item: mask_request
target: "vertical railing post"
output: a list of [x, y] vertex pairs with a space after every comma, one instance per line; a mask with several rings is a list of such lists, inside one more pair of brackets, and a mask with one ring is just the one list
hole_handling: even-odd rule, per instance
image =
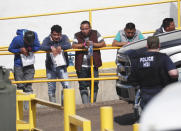
[[85, 121], [83, 124], [83, 131], [91, 131], [91, 121]]
[[[16, 98], [16, 118], [17, 120], [23, 120], [23, 116], [25, 116], [23, 115], [23, 101], [20, 101]], [[17, 92], [20, 92], [21, 93], [22, 91], [19, 90]], [[16, 97], [19, 95], [16, 95]], [[17, 93], [16, 94], [17, 94]]]
[[75, 92], [74, 88], [69, 88], [71, 89], [65, 89], [63, 90], [64, 94], [64, 131], [70, 131], [70, 126], [69, 122], [70, 124], [69, 117], [71, 115], [75, 115], [76, 112], [75, 107]]
[[29, 121], [31, 129], [36, 127], [36, 103], [33, 101], [31, 100], [34, 99], [36, 97], [35, 94], [30, 94], [29, 97], [30, 95], [29, 106]]
[[[93, 57], [92, 55], [90, 60], [91, 66], [91, 79], [92, 77], [91, 82], [91, 103], [95, 102], [94, 101], [94, 74], [93, 61]], [[89, 13], [89, 21], [91, 25], [92, 28], [92, 11], [90, 8]]]
[[91, 82], [91, 103], [95, 102], [94, 101], [94, 73], [93, 60], [93, 56], [91, 56], [91, 79], [92, 77]]
[[180, 29], [181, 28], [180, 25], [180, 0], [178, 0], [177, 4], [178, 10], [178, 29]]
[[89, 13], [89, 21], [92, 28], [92, 10], [90, 8]]
[[113, 112], [112, 107], [108, 106], [104, 106], [106, 107], [101, 107], [100, 109], [100, 113], [101, 127], [101, 131], [109, 130], [113, 130]]
[[72, 124], [70, 124], [70, 131], [77, 131], [77, 126]]
[[138, 131], [139, 129], [139, 125], [140, 124], [136, 123], [134, 124], [133, 125], [133, 131]]

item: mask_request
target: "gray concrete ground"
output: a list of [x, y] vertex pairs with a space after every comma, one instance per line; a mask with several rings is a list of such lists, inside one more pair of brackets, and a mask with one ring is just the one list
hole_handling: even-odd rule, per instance
[[[132, 104], [127, 104], [129, 103], [119, 100], [118, 101], [118, 97], [116, 93], [115, 84], [115, 80], [109, 80], [105, 81], [100, 81], [100, 86], [97, 103], [93, 104], [83, 105], [82, 106], [78, 87], [78, 82], [71, 82], [71, 87], [75, 88], [76, 104], [77, 104], [76, 109], [77, 115], [79, 115], [90, 120], [91, 120], [91, 125], [92, 131], [100, 131], [100, 107], [105, 106], [112, 106], [113, 108], [114, 120], [114, 131], [132, 131], [132, 124], [134, 123], [134, 119], [133, 108]], [[37, 127], [43, 130], [44, 131], [63, 131], [64, 129], [63, 111], [58, 110], [49, 108], [47, 107], [42, 107], [38, 106], [37, 111]], [[38, 98], [45, 99], [43, 100], [48, 100], [47, 89], [47, 83], [40, 83], [38, 84], [33, 84], [34, 91]], [[61, 87], [58, 82], [57, 91], [57, 99], [59, 103], [60, 101], [60, 93]], [[102, 72], [115, 72], [114, 68], [113, 70], [109, 70], [101, 71]], [[25, 119], [29, 119], [26, 111], [25, 115]], [[181, 75], [181, 70], [179, 70], [179, 71]]]
[[[114, 131], [132, 131], [132, 125], [134, 122], [133, 112], [132, 105], [120, 100], [114, 100], [112, 101], [100, 102], [92, 104], [82, 105], [77, 105], [76, 108], [76, 114], [87, 119], [91, 120], [91, 127], [92, 131], [100, 131], [100, 107], [105, 106], [111, 106], [113, 109], [113, 113], [114, 119], [113, 117], [114, 127]], [[50, 109], [50, 108], [45, 107], [43, 108], [38, 108], [37, 111], [37, 126], [38, 128], [43, 130], [44, 131], [63, 131], [64, 129], [64, 120], [63, 110]], [[26, 120], [28, 118], [27, 111], [25, 116]], [[83, 129], [79, 128], [78, 128], [79, 131]]]

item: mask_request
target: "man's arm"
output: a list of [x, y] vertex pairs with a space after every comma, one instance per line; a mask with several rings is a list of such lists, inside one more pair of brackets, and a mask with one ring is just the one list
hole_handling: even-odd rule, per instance
[[73, 43], [72, 46], [73, 49], [83, 49], [84, 47], [85, 46], [81, 43], [77, 44]]
[[119, 42], [116, 40], [114, 40], [112, 44], [113, 47], [121, 47], [129, 43], [127, 42]]
[[66, 50], [71, 48], [71, 45], [69, 40], [67, 36], [65, 35], [64, 34], [63, 39], [64, 43], [61, 45], [61, 49]]
[[168, 71], [169, 76], [172, 78], [178, 78], [178, 76], [179, 74], [177, 69], [173, 69], [173, 70]]
[[20, 43], [23, 43], [23, 40], [18, 37], [15, 37], [12, 41], [8, 49], [8, 51], [13, 53], [16, 54], [25, 54], [23, 55], [28, 56], [29, 54], [26, 48], [21, 45]]
[[106, 45], [104, 39], [98, 31], [97, 33], [98, 43], [93, 43], [93, 47], [95, 48], [99, 48], [107, 46]]
[[179, 75], [178, 71], [175, 66], [175, 65], [169, 57], [170, 56], [167, 56], [165, 66], [166, 64], [167, 71], [168, 69], [168, 74], [171, 78], [176, 79], [177, 79]]
[[51, 46], [47, 43], [49, 43], [48, 37], [46, 37], [43, 41], [43, 42], [41, 46], [41, 50], [46, 51], [51, 51]]
[[120, 31], [116, 34], [116, 36], [112, 43], [112, 46], [116, 47], [120, 47], [125, 45], [129, 43], [127, 42], [121, 42]]
[[107, 46], [106, 45], [104, 40], [102, 41], [97, 43], [93, 43], [93, 47], [95, 48], [99, 48]]
[[78, 41], [75, 35], [74, 38], [72, 45], [72, 48], [75, 49], [84, 49], [85, 47], [84, 43], [78, 43]]
[[21, 52], [20, 47], [18, 43], [19, 43], [19, 40], [16, 36], [12, 41], [8, 49], [9, 52], [16, 53], [20, 53]]

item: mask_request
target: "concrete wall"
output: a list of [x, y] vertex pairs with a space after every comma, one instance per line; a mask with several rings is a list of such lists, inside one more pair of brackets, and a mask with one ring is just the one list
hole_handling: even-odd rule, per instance
[[[105, 81], [99, 81], [99, 92], [97, 97], [97, 101], [105, 101], [118, 99], [118, 97], [116, 93], [115, 82], [115, 80], [107, 80]], [[42, 98], [40, 99], [48, 100], [48, 90], [47, 83], [34, 83], [33, 86], [34, 93], [36, 94], [37, 98]], [[76, 104], [82, 104], [82, 103], [79, 90], [79, 86], [77, 81], [73, 82], [70, 82], [70, 84], [71, 88], [75, 88]], [[57, 84], [57, 91], [56, 89], [57, 102], [60, 103], [61, 95], [62, 86], [61, 85], [58, 81]], [[107, 70], [100, 70], [101, 73], [114, 73], [115, 71], [115, 69], [111, 69]]]
[[[133, 7], [117, 9], [106, 10], [102, 10], [98, 11], [92, 13], [92, 28], [97, 30], [104, 36], [112, 35], [116, 35], [119, 30], [124, 28], [127, 22], [133, 22], [136, 24], [136, 28], [142, 31], [147, 31], [154, 30], [160, 26], [164, 17], [173, 17], [177, 26], [177, 10], [176, 3], [165, 3], [167, 4], [156, 5], [152, 5], [141, 7]], [[121, 1], [115, 0], [33, 0], [29, 1], [25, 0], [7, 0], [0, 3], [0, 18], [7, 17], [29, 15], [45, 13], [50, 13], [61, 12], [65, 11], [86, 9], [107, 7], [141, 3], [163, 1], [161, 0], [125, 0]], [[62, 15], [43, 16], [41, 17], [27, 18], [4, 20], [0, 20], [0, 46], [9, 46], [13, 38], [16, 34], [16, 30], [24, 28], [32, 30], [37, 32], [41, 42], [50, 32], [51, 25], [58, 24], [63, 27], [63, 33], [68, 35], [71, 40], [75, 32], [79, 31], [81, 21], [85, 20], [89, 20], [89, 16], [87, 12], [83, 12], [81, 13], [77, 13]], [[118, 99], [115, 89], [115, 81], [111, 81], [100, 81], [100, 87], [98, 97], [98, 101], [101, 101], [114, 99]], [[38, 98], [40, 98], [48, 100], [47, 89], [47, 83], [42, 83], [38, 84], [33, 84], [33, 87]], [[101, 50], [103, 62], [114, 61], [116, 57], [116, 50], [106, 50], [102, 51]], [[45, 69], [45, 54], [36, 54], [35, 69]], [[1, 65], [2, 65], [8, 68], [13, 68], [13, 55], [9, 56], [0, 56]], [[71, 82], [71, 87], [76, 88], [76, 99], [77, 103], [81, 103], [79, 91], [77, 82]], [[57, 96], [60, 96], [61, 87], [58, 83], [57, 90]], [[113, 38], [109, 39], [106, 39], [106, 44], [111, 44], [113, 39]], [[61, 98], [57, 98], [58, 100]]]
[[[127, 22], [133, 22], [136, 24], [136, 28], [142, 31], [147, 31], [154, 30], [160, 26], [163, 18], [168, 17], [174, 17], [177, 26], [177, 10], [176, 3], [165, 3], [167, 4], [156, 5], [152, 5], [140, 7], [133, 7], [117, 9], [106, 10], [94, 11], [92, 14], [92, 28], [97, 30], [104, 36], [112, 35], [116, 35], [119, 30], [124, 28]], [[7, 0], [0, 3], [0, 18], [5, 17], [19, 16], [46, 13], [50, 13], [61, 12], [65, 11], [86, 9], [126, 5], [131, 4], [162, 1], [163, 0], [126, 0], [122, 1], [110, 0], [57, 0], [30, 0], [32, 1], [18, 0], [15, 1], [11, 0]], [[16, 30], [24, 28], [32, 30], [37, 32], [41, 42], [50, 32], [51, 25], [58, 24], [63, 27], [63, 33], [67, 34], [71, 40], [75, 32], [79, 31], [81, 21], [85, 20], [89, 20], [88, 12], [81, 12], [83, 13], [78, 13], [58, 15], [46, 16], [30, 18], [26, 18], [5, 20], [0, 20], [0, 37], [1, 35], [0, 44], [2, 46], [9, 46], [9, 45], [16, 33]], [[102, 53], [103, 62], [111, 61], [115, 61], [116, 50], [103, 50]], [[45, 69], [44, 62], [45, 58], [45, 54], [37, 54], [36, 57], [35, 69]], [[6, 67], [11, 68], [13, 67], [13, 55], [9, 56], [0, 56], [1, 64]], [[106, 44], [111, 44], [113, 39], [106, 39]]]

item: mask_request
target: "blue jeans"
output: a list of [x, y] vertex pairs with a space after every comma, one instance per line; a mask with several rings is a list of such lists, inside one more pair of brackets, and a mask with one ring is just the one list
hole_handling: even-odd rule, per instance
[[[67, 67], [63, 66], [64, 67], [58, 67], [51, 69], [53, 70], [46, 69], [47, 77], [49, 79], [58, 79], [56, 78], [61, 79], [68, 79]], [[48, 82], [48, 95], [51, 96], [55, 97], [56, 87], [56, 82]], [[68, 81], [62, 81], [61, 83], [63, 88], [70, 88]]]
[[[85, 104], [89, 103], [90, 101], [91, 92], [89, 94], [88, 87], [90, 91], [91, 91], [91, 81], [79, 81], [79, 86], [80, 94], [82, 99], [82, 103]], [[81, 70], [77, 71], [76, 71], [78, 78], [91, 78], [91, 68], [87, 67], [82, 67]], [[96, 100], [99, 86], [98, 88], [98, 85], [99, 81], [94, 81], [94, 102], [96, 102]], [[94, 67], [94, 76], [96, 79], [99, 75], [98, 68]]]
[[140, 105], [143, 110], [145, 107], [155, 95], [159, 93], [162, 89], [163, 88], [152, 88], [150, 89], [143, 88], [139, 89], [141, 90], [141, 100]]

